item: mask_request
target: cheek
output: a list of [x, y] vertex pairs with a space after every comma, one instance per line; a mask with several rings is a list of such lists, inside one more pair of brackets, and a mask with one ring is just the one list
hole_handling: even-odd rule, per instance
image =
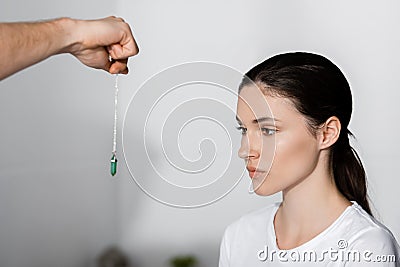
[[282, 138], [277, 138], [276, 143], [276, 149], [275, 156], [271, 171], [271, 175], [276, 176], [282, 181], [293, 182], [305, 177], [312, 172], [316, 165], [318, 151], [316, 145], [316, 140], [309, 135], [305, 134], [301, 136], [282, 136]]

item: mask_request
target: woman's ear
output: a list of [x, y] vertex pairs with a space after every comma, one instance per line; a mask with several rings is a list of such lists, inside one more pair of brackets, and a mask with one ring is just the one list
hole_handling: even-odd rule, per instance
[[319, 130], [318, 132], [319, 142], [319, 148], [321, 149], [325, 149], [331, 146], [338, 140], [340, 133], [341, 129], [341, 125], [340, 120], [335, 116], [329, 117]]

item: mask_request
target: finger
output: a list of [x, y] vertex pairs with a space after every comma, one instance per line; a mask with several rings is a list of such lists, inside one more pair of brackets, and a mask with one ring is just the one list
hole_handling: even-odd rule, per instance
[[103, 69], [107, 71], [109, 71], [110, 68], [112, 64], [112, 61], [110, 61], [107, 51], [103, 48], [102, 47], [100, 48], [94, 49], [82, 52], [82, 53], [75, 55], [82, 63], [90, 67], [98, 69]]
[[118, 20], [124, 22], [125, 22], [123, 18], [122, 17], [118, 17], [114, 15], [112, 15], [105, 18], [107, 19], [111, 19]]
[[125, 75], [129, 73], [129, 69], [127, 66], [124, 71], [120, 72], [120, 74], [124, 74]]
[[117, 59], [124, 59], [133, 56], [137, 54], [139, 50], [135, 41], [134, 40], [129, 42], [124, 45], [119, 44], [121, 43], [109, 45], [107, 48], [108, 51], [112, 58]]
[[124, 23], [125, 27], [124, 28], [124, 33], [122, 39], [117, 43], [112, 44], [107, 47], [108, 51], [113, 58], [116, 59], [122, 59], [130, 57], [135, 55], [138, 54], [139, 50], [138, 46], [131, 32], [131, 30], [128, 24]]
[[126, 59], [122, 60], [118, 60], [111, 62], [111, 67], [110, 65], [109, 72], [112, 74], [127, 74], [128, 72], [127, 64], [128, 60]]
[[110, 68], [113, 62], [113, 61], [108, 55], [107, 51], [103, 48], [98, 48], [96, 52], [91, 55], [91, 58], [88, 58], [88, 62], [84, 63], [85, 64], [91, 67], [102, 69], [106, 71], [109, 71]]
[[111, 68], [112, 62], [111, 61], [107, 61], [107, 62], [104, 67], [105, 68], [101, 68], [104, 70], [108, 72], [109, 72], [110, 68]]
[[139, 52], [139, 48], [131, 32], [130, 31], [130, 36], [127, 42], [126, 43], [122, 42], [121, 41], [123, 51], [122, 52], [122, 56], [130, 57], [131, 56], [137, 55]]

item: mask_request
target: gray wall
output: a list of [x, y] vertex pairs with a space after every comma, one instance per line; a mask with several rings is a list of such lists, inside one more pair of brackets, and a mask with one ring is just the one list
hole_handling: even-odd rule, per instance
[[[96, 256], [108, 245], [116, 243], [126, 252], [137, 266], [168, 266], [167, 260], [174, 255], [192, 253], [198, 256], [201, 266], [215, 266], [218, 259], [219, 242], [226, 225], [245, 213], [280, 199], [280, 195], [264, 198], [247, 194], [248, 180], [246, 176], [231, 193], [214, 204], [194, 209], [175, 208], [159, 203], [144, 193], [133, 180], [121, 156], [117, 178], [111, 178], [108, 173], [112, 136], [113, 102], [113, 78], [105, 73], [84, 67], [69, 55], [60, 55], [16, 74], [0, 83], [0, 120], [2, 124], [0, 167], [0, 266], [92, 266]], [[358, 149], [369, 175], [370, 195], [379, 219], [385, 223], [400, 241], [400, 214], [395, 204], [399, 183], [396, 175], [400, 158], [399, 145], [396, 139], [399, 127], [395, 120], [400, 108], [397, 104], [400, 94], [396, 89], [400, 81], [399, 68], [399, 19], [396, 13], [400, 5], [395, 1], [336, 1], [330, 5], [327, 1], [222, 1], [107, 1], [12, 1], [6, 0], [1, 3], [0, 19], [4, 21], [37, 19], [64, 16], [83, 18], [93, 18], [116, 14], [125, 18], [131, 25], [140, 47], [140, 54], [130, 61], [130, 75], [120, 78], [120, 115], [127, 111], [130, 100], [149, 77], [172, 65], [193, 61], [210, 61], [225, 64], [243, 72], [268, 57], [280, 52], [300, 50], [321, 53], [329, 57], [343, 69], [351, 84], [354, 98], [354, 111], [350, 127], [358, 140], [354, 145]], [[151, 184], [156, 178], [150, 174], [147, 155], [140, 150], [129, 147], [126, 152], [131, 152], [135, 170]], [[149, 150], [158, 169], [168, 173], [168, 166], [164, 166], [157, 133], [151, 133]], [[142, 136], [142, 126], [127, 121], [124, 134], [139, 140]], [[193, 138], [180, 145], [196, 149], [201, 140]], [[119, 146], [122, 150], [121, 138], [122, 119], [119, 119]], [[231, 142], [240, 140], [235, 135]]]

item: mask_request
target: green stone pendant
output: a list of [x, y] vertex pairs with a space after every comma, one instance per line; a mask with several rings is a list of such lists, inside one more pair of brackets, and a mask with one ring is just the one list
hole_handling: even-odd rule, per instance
[[111, 159], [111, 167], [110, 172], [111, 170], [111, 175], [114, 176], [116, 174], [117, 170], [117, 159], [115, 154], [114, 153]]

